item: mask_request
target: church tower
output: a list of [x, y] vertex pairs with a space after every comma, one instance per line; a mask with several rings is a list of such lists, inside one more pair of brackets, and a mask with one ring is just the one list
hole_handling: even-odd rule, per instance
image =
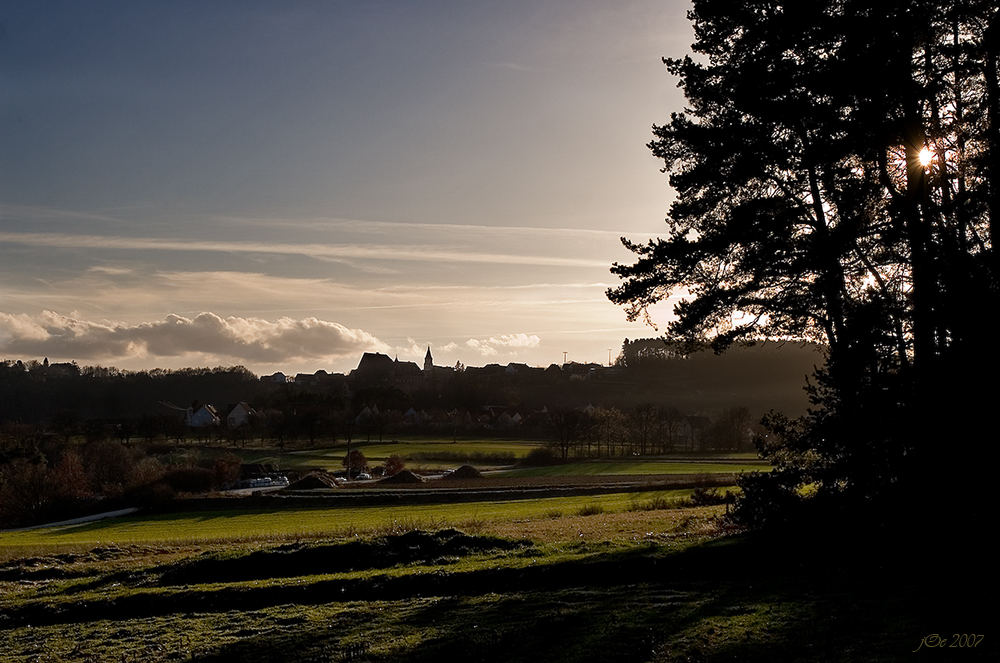
[[433, 369], [433, 361], [430, 349], [430, 347], [428, 346], [424, 361], [424, 371], [429, 374]]

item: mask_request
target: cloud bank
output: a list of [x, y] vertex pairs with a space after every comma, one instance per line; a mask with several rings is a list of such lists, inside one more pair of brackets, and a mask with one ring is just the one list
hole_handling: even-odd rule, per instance
[[199, 358], [270, 364], [305, 359], [322, 359], [358, 355], [365, 351], [386, 351], [389, 347], [369, 332], [316, 318], [266, 320], [252, 317], [222, 316], [207, 311], [189, 319], [172, 313], [159, 321], [134, 324], [86, 320], [45, 311], [38, 315], [0, 313], [0, 354], [8, 356], [44, 356], [69, 359], [95, 360], [194, 356]]

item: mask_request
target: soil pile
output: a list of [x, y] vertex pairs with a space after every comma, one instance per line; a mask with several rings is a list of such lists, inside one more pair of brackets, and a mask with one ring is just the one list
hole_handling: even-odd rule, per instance
[[412, 484], [421, 483], [425, 482], [424, 478], [410, 471], [404, 469], [394, 475], [385, 478], [378, 481], [379, 484]]
[[473, 479], [482, 478], [482, 474], [474, 467], [470, 465], [463, 465], [450, 474], [445, 478], [454, 480], [459, 479]]
[[333, 478], [329, 475], [318, 473], [312, 473], [294, 482], [287, 487], [286, 490], [303, 490], [322, 489], [337, 488], [336, 484]]

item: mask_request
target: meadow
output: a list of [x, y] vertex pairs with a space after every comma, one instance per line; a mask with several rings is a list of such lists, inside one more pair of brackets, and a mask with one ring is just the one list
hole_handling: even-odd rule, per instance
[[[408, 466], [419, 467], [426, 461], [442, 461], [429, 464], [438, 467], [453, 462], [484, 460], [490, 465], [503, 464], [512, 464], [526, 456], [533, 450], [544, 446], [544, 442], [528, 440], [466, 439], [456, 441], [435, 439], [416, 438], [408, 441], [370, 442], [355, 442], [349, 447], [353, 450], [360, 450], [368, 460], [378, 463], [394, 455], [409, 461]], [[334, 446], [312, 449], [301, 449], [282, 451], [276, 448], [233, 450], [244, 462], [270, 464], [286, 469], [319, 468], [331, 470], [342, 469], [342, 462], [347, 450], [345, 442]]]
[[541, 467], [529, 467], [506, 470], [497, 475], [509, 477], [599, 476], [604, 475], [660, 475], [693, 474], [734, 473], [770, 470], [769, 466], [762, 463], [734, 462], [718, 461], [713, 462], [695, 461], [682, 461], [670, 459], [643, 459], [641, 460], [593, 460]]
[[[295, 540], [279, 535], [214, 541], [173, 539], [169, 528], [134, 539], [136, 522], [107, 523], [105, 543], [47, 544], [0, 562], [0, 649], [6, 661], [127, 661], [437, 661], [654, 661], [660, 663], [699, 661], [891, 661], [956, 660], [914, 651], [930, 628], [978, 628], [968, 606], [940, 601], [940, 597], [901, 581], [899, 570], [847, 562], [853, 543], [816, 549], [807, 536], [776, 543], [733, 534], [721, 521], [722, 507], [630, 508], [615, 495], [604, 504], [626, 510], [596, 512], [585, 504], [576, 512], [530, 514], [509, 509], [505, 519], [466, 524], [474, 531], [421, 531], [401, 522], [380, 531]], [[985, 649], [961, 651], [962, 660], [989, 660]], [[563, 510], [579, 503], [562, 501]]]
[[[806, 532], [788, 540], [748, 537], [726, 520], [727, 505], [707, 502], [688, 480], [719, 483], [738, 472], [768, 468], [744, 456], [585, 461], [550, 467], [513, 469], [469, 482], [430, 481], [416, 490], [372, 485], [308, 500], [274, 497], [271, 504], [233, 499], [231, 507], [185, 506], [83, 524], [0, 533], [0, 653], [5, 661], [71, 663], [90, 661], [375, 661], [595, 661], [862, 661], [945, 660], [912, 653], [931, 628], [980, 628], [975, 612], [908, 582], [906, 567], [873, 566], [864, 552], [865, 533], [817, 546]], [[429, 454], [454, 444], [419, 441], [375, 445], [365, 454]], [[339, 460], [340, 448], [283, 453], [307, 466]], [[513, 498], [514, 493], [552, 479], [566, 495]], [[527, 453], [536, 443], [498, 441], [489, 453]], [[987, 660], [986, 648], [961, 652], [964, 660]], [[457, 444], [467, 455], [484, 451], [482, 441]], [[716, 486], [709, 495], [717, 499], [736, 487]], [[630, 491], [617, 487], [625, 477], [636, 483]], [[457, 490], [467, 501], [452, 502]]]
[[349, 536], [405, 528], [465, 527], [481, 531], [505, 531], [505, 524], [522, 523], [538, 519], [549, 520], [575, 514], [585, 509], [602, 512], [638, 511], [650, 503], [661, 507], [676, 506], [691, 496], [691, 488], [665, 491], [631, 492], [532, 499], [495, 500], [455, 503], [343, 506], [324, 508], [299, 508], [284, 506], [261, 509], [244, 509], [237, 505], [227, 510], [178, 512], [111, 519], [76, 525], [0, 533], [0, 558], [18, 550], [87, 545], [127, 545], [131, 544], [287, 540], [328, 536]]
[[[606, 459], [573, 461], [569, 463], [544, 467], [528, 467], [510, 468], [524, 459], [531, 451], [545, 447], [544, 441], [513, 439], [466, 439], [442, 441], [438, 438], [414, 438], [387, 442], [352, 443], [351, 449], [360, 450], [372, 464], [382, 463], [391, 456], [397, 456], [404, 460], [408, 468], [418, 470], [440, 470], [468, 463], [483, 469], [504, 469], [503, 476], [521, 477], [607, 475], [628, 475], [730, 473], [768, 469], [767, 465], [759, 461], [756, 452], [683, 454], [643, 457], [639, 459]], [[285, 451], [272, 447], [260, 449], [235, 449], [243, 462], [269, 464], [284, 469], [300, 470], [314, 468], [336, 471], [343, 468], [342, 462], [347, 450], [346, 444], [342, 443], [330, 447], [289, 450]]]

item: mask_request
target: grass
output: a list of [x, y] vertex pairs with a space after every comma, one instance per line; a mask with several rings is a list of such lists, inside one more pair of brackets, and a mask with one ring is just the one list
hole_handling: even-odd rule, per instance
[[[323, 575], [271, 578], [266, 572], [280, 566], [260, 566], [258, 580], [205, 583], [194, 579], [181, 586], [161, 580], [207, 560], [203, 555], [152, 566], [135, 558], [83, 569], [81, 578], [18, 587], [0, 598], [9, 628], [0, 631], [0, 648], [11, 661], [48, 660], [278, 660], [294, 654], [295, 660], [420, 660], [428, 652], [441, 650], [443, 638], [464, 623], [463, 646], [483, 647], [508, 628], [528, 626], [527, 617], [556, 617], [564, 609], [551, 610], [564, 599], [577, 603], [592, 593], [585, 590], [536, 592], [530, 587], [582, 572], [599, 586], [613, 580], [622, 565], [631, 555], [630, 551], [601, 544], [538, 547], [523, 544], [454, 555], [445, 559]], [[255, 553], [236, 548], [211, 557], [230, 563]], [[497, 609], [513, 611], [498, 620]], [[442, 652], [443, 660], [456, 660], [449, 652]]]
[[576, 476], [601, 475], [633, 475], [734, 473], [756, 471], [767, 471], [769, 466], [757, 463], [680, 461], [665, 459], [645, 460], [591, 460], [551, 466], [513, 469], [504, 471], [500, 476], [511, 477]]
[[[545, 446], [545, 442], [537, 440], [460, 439], [456, 442], [432, 438], [415, 438], [404, 441], [374, 442], [355, 441], [350, 448], [361, 450], [370, 461], [381, 462], [395, 454], [407, 461], [409, 467], [436, 467], [466, 461], [479, 466], [512, 464], [528, 455], [532, 450]], [[719, 454], [704, 454], [706, 462], [672, 459], [668, 456], [655, 459], [586, 461], [561, 467], [577, 474], [660, 474], [745, 471], [767, 468], [758, 463], [755, 451]], [[262, 463], [275, 465], [287, 469], [313, 468], [340, 469], [347, 449], [346, 442], [320, 448], [281, 451], [273, 447], [267, 448], [232, 449], [247, 463]], [[556, 476], [544, 473], [555, 468], [530, 468], [515, 471], [522, 476]], [[590, 463], [603, 463], [603, 466], [577, 470], [575, 466], [585, 466]], [[694, 456], [684, 454], [685, 458]]]
[[[505, 440], [481, 440], [475, 439], [458, 441], [424, 440], [364, 443], [359, 442], [352, 443], [351, 448], [361, 450], [369, 460], [383, 461], [390, 456], [397, 455], [406, 460], [432, 460], [438, 458], [448, 462], [454, 462], [463, 459], [501, 459], [507, 462], [512, 462], [527, 455], [532, 450], [544, 444], [537, 441]], [[233, 451], [247, 463], [265, 463], [293, 469], [312, 467], [331, 469], [340, 469], [347, 450], [346, 443], [330, 447], [280, 452], [276, 449], [237, 449]]]
[[[297, 555], [356, 542], [327, 541], [297, 545], [247, 544], [201, 547], [95, 549], [87, 553], [22, 561], [23, 572], [61, 570], [71, 575], [0, 583], [0, 648], [5, 661], [200, 661], [263, 660], [409, 662], [453, 661], [654, 661], [842, 661], [991, 660], [989, 627], [993, 613], [979, 610], [971, 594], [939, 595], [920, 583], [909, 582], [904, 558], [883, 567], [860, 542], [763, 541], [756, 538], [718, 538], [718, 532], [692, 533], [684, 523], [698, 509], [551, 517], [548, 522], [572, 522], [583, 529], [617, 517], [675, 516], [681, 519], [658, 538], [623, 543], [599, 538], [591, 527], [584, 542], [485, 542], [476, 548], [437, 550], [406, 534], [371, 540], [372, 555], [358, 556], [355, 570], [294, 576]], [[988, 633], [980, 650], [913, 652], [925, 634], [944, 631]], [[251, 571], [225, 580], [198, 573], [222, 563]], [[407, 554], [400, 562], [386, 567], [377, 552], [385, 545]], [[288, 557], [288, 562], [244, 563], [260, 553]]]
[[593, 504], [608, 512], [626, 512], [636, 500], [667, 500], [679, 503], [691, 495], [690, 489], [644, 492], [631, 492], [522, 500], [501, 500], [482, 502], [317, 508], [287, 508], [263, 510], [236, 509], [221, 511], [170, 513], [112, 519], [79, 525], [0, 534], [0, 555], [4, 549], [21, 549], [65, 545], [118, 545], [165, 542], [174, 543], [234, 540], [239, 541], [282, 539], [377, 532], [402, 527], [433, 527], [460, 526], [470, 522], [486, 525], [535, 519], [549, 519], [552, 512], [571, 513]]

